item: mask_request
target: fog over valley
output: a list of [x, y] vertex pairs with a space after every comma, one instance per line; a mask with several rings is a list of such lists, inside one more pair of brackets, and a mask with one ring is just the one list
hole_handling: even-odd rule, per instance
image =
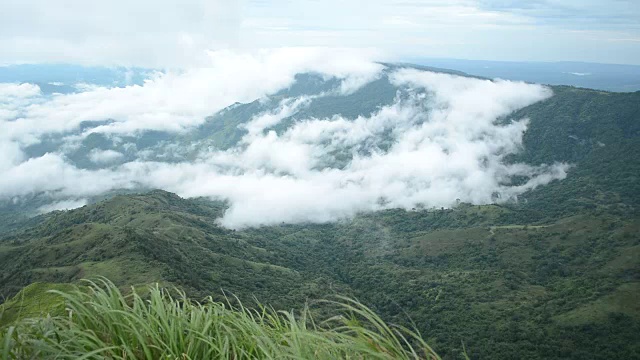
[[[43, 95], [37, 85], [2, 83], [1, 123], [0, 198], [17, 203], [34, 196], [51, 200], [40, 208], [40, 212], [84, 205], [91, 197], [120, 189], [138, 190], [160, 188], [188, 197], [205, 197], [228, 201], [229, 207], [220, 223], [232, 228], [288, 222], [324, 222], [352, 216], [358, 212], [392, 208], [447, 208], [461, 201], [476, 204], [517, 200], [520, 193], [565, 177], [570, 164], [557, 163], [534, 166], [506, 161], [507, 156], [521, 151], [527, 118], [509, 118], [512, 112], [553, 96], [551, 88], [516, 81], [488, 80], [375, 62], [373, 54], [357, 51], [310, 48], [272, 50], [248, 53], [224, 51], [209, 53], [210, 65], [174, 72], [157, 72], [139, 85], [112, 87], [95, 86], [75, 93]], [[236, 135], [222, 141], [198, 134], [219, 121]], [[386, 96], [383, 102], [367, 105], [357, 101], [375, 89]], [[315, 103], [324, 106], [321, 113], [313, 112]]]

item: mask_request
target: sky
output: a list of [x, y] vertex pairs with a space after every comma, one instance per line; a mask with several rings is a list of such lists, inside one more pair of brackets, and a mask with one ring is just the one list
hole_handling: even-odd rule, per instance
[[526, 61], [581, 61], [640, 65], [640, 6], [637, 0], [541, 0], [523, 1], [501, 0], [454, 0], [444, 1], [422, 0], [172, 0], [108, 1], [65, 0], [2, 0], [0, 6], [0, 64], [57, 62], [90, 65], [115, 65], [153, 67], [190, 67], [208, 61], [207, 50], [231, 49], [249, 51], [257, 49], [301, 46], [355, 48], [378, 52], [381, 59], [400, 60], [419, 57], [438, 57], [468, 59]]

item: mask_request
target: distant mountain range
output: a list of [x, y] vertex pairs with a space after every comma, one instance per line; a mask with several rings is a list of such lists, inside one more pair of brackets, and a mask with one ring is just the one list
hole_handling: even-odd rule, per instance
[[[561, 62], [531, 62], [474, 60], [431, 58], [413, 58], [405, 60], [407, 64], [418, 64], [436, 69], [444, 70], [483, 77], [525, 81], [535, 83], [554, 85], [564, 85], [618, 92], [631, 92], [640, 91], [640, 65], [607, 64], [565, 61]], [[162, 71], [162, 69], [147, 69], [141, 68], [80, 66], [65, 64], [23, 64], [0, 66], [0, 83], [5, 82], [20, 83], [25, 82], [38, 84], [45, 93], [66, 93], [78, 91], [76, 84], [88, 84], [100, 86], [123, 86], [136, 84], [141, 85], [146, 77], [155, 71]]]
[[417, 59], [411, 59], [412, 63], [423, 64], [438, 67], [454, 69], [474, 75], [490, 78], [498, 78], [512, 80], [518, 80], [536, 83], [555, 85], [564, 85], [618, 92], [631, 92], [640, 91], [640, 66], [636, 65], [605, 64], [567, 61], [563, 62], [526, 62], [504, 61], [465, 60], [457, 59]]
[[82, 91], [82, 86], [105, 86], [109, 87], [142, 84], [144, 79], [154, 70], [139, 68], [111, 67], [81, 66], [66, 64], [21, 64], [0, 66], [0, 83], [28, 83], [37, 84], [44, 94], [60, 93], [64, 94]]

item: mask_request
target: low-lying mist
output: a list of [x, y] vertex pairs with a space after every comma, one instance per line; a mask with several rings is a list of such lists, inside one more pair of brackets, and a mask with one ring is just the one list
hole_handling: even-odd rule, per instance
[[[529, 119], [509, 119], [512, 112], [552, 96], [551, 90], [540, 85], [498, 80], [494, 81], [418, 70], [413, 68], [389, 68], [372, 61], [368, 55], [343, 49], [335, 53], [320, 49], [283, 49], [247, 54], [224, 52], [212, 53], [210, 66], [156, 74], [143, 84], [119, 88], [94, 87], [74, 94], [43, 96], [34, 84], [0, 84], [0, 200], [18, 202], [37, 193], [51, 200], [41, 211], [84, 205], [87, 198], [118, 189], [162, 188], [188, 198], [200, 196], [227, 200], [230, 205], [220, 224], [234, 228], [289, 222], [324, 222], [352, 216], [359, 212], [391, 208], [416, 208], [449, 207], [460, 201], [481, 204], [511, 200], [529, 190], [566, 176], [567, 164], [535, 166], [506, 162], [505, 156], [519, 152]], [[353, 95], [363, 87], [381, 78], [397, 90], [392, 104], [382, 104], [371, 113], [349, 118], [337, 112], [328, 117], [305, 116], [304, 110], [320, 98]], [[190, 132], [205, 122], [205, 118], [235, 103], [248, 103], [258, 99], [264, 105], [261, 110], [237, 121], [245, 135], [229, 149], [188, 142]], [[103, 134], [116, 145], [150, 130], [172, 133], [175, 138], [143, 151], [131, 145], [133, 156], [123, 154], [122, 150], [99, 147], [86, 150], [92, 169], [75, 164], [67, 154], [82, 148], [82, 141], [92, 134]], [[339, 80], [333, 89], [292, 97], [282, 96], [301, 72], [319, 74], [324, 81]], [[28, 156], [25, 149], [52, 137], [58, 139], [57, 147], [37, 156]], [[192, 153], [188, 156], [163, 160], [160, 153], [169, 149]]]

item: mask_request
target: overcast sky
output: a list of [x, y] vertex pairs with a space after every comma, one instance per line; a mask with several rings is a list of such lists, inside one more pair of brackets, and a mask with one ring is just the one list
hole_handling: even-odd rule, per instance
[[60, 62], [99, 65], [118, 65], [156, 67], [188, 66], [198, 62], [206, 49], [236, 48], [251, 49], [290, 46], [320, 46], [376, 49], [392, 59], [400, 60], [419, 57], [438, 57], [493, 60], [558, 61], [567, 60], [612, 63], [640, 64], [640, 5], [637, 0], [543, 0], [521, 1], [499, 0], [256, 0], [116, 0], [102, 1], [80, 0], [0, 0], [0, 64], [24, 62]]

